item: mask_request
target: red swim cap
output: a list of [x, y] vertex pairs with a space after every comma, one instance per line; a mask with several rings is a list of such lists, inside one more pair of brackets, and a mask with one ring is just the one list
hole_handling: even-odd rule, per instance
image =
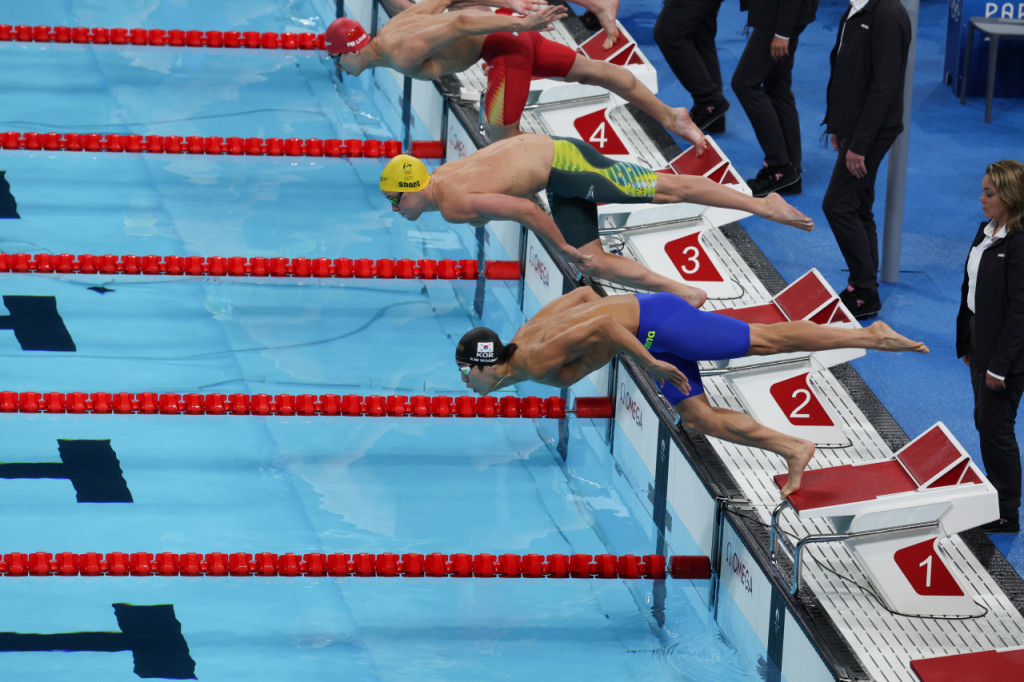
[[346, 17], [336, 19], [330, 24], [325, 33], [325, 46], [328, 53], [332, 54], [356, 52], [361, 49], [370, 41], [370, 37], [359, 23]]

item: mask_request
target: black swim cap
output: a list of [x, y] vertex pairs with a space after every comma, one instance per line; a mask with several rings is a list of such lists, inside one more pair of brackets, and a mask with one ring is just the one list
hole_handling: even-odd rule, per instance
[[456, 348], [456, 362], [461, 364], [476, 365], [490, 365], [497, 364], [503, 345], [498, 336], [493, 330], [485, 327], [477, 327], [466, 333], [460, 340]]

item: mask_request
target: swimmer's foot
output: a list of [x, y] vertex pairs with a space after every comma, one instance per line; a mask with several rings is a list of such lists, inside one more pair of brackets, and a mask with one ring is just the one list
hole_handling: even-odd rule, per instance
[[701, 156], [708, 147], [708, 143], [701, 129], [694, 122], [686, 108], [671, 108], [671, 116], [670, 120], [664, 123], [666, 128], [688, 141], [695, 147], [697, 156]]
[[793, 454], [789, 455], [782, 455], [787, 462], [788, 470], [788, 481], [781, 491], [781, 497], [784, 499], [800, 488], [802, 475], [807, 465], [815, 452], [815, 447], [812, 442], [800, 439], [798, 446]]
[[879, 350], [894, 352], [909, 352], [929, 353], [930, 349], [921, 341], [913, 341], [897, 333], [883, 321], [877, 321], [868, 327], [867, 331], [876, 337], [876, 344], [873, 348]]
[[677, 285], [670, 291], [689, 303], [696, 308], [701, 308], [707, 299], [707, 294], [703, 289], [680, 283], [674, 283]]
[[766, 203], [766, 208], [758, 214], [762, 217], [806, 231], [812, 231], [814, 227], [813, 220], [788, 203], [777, 193], [772, 193], [763, 198]]

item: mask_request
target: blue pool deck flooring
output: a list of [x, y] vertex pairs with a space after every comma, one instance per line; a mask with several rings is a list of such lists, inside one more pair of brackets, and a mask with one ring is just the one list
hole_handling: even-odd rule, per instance
[[[1024, 98], [995, 98], [991, 124], [984, 124], [984, 97], [968, 98], [964, 107], [943, 78], [948, 3], [938, 0], [922, 0], [918, 25], [899, 282], [881, 284], [882, 311], [879, 318], [907, 336], [924, 341], [931, 349], [928, 372], [908, 372], [899, 354], [873, 354], [852, 364], [910, 438], [942, 420], [981, 466], [968, 371], [955, 353], [955, 320], [959, 304], [964, 260], [982, 215], [978, 201], [981, 179], [987, 164], [1006, 157], [1024, 161]], [[837, 292], [846, 286], [846, 267], [820, 206], [836, 155], [822, 140], [829, 57], [839, 20], [848, 4], [839, 0], [821, 0], [815, 21], [802, 33], [795, 59], [794, 88], [801, 119], [804, 165], [802, 194], [786, 199], [815, 220], [816, 228], [811, 234], [798, 233], [753, 216], [741, 223], [786, 281], [793, 281], [811, 267], [818, 268]], [[726, 97], [730, 102], [726, 132], [713, 136], [745, 178], [753, 178], [764, 159], [751, 127], [729, 83], [745, 44], [744, 28], [746, 17], [735, 3], [725, 2], [720, 9], [717, 41]], [[671, 73], [651, 35], [662, 0], [635, 0], [620, 3], [620, 20], [659, 72], [659, 96], [671, 106], [690, 106], [693, 101]], [[1019, 572], [1024, 575], [1024, 539], [1017, 535], [992, 535], [992, 540]], [[883, 164], [876, 187], [875, 214], [880, 226], [884, 215], [887, 162]]]

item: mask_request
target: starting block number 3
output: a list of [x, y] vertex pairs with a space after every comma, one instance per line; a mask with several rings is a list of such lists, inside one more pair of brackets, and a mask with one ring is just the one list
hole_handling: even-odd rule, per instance
[[724, 281], [724, 279], [699, 241], [700, 232], [697, 232], [666, 243], [664, 248], [666, 254], [684, 280], [691, 282], [700, 282], [707, 283]]

